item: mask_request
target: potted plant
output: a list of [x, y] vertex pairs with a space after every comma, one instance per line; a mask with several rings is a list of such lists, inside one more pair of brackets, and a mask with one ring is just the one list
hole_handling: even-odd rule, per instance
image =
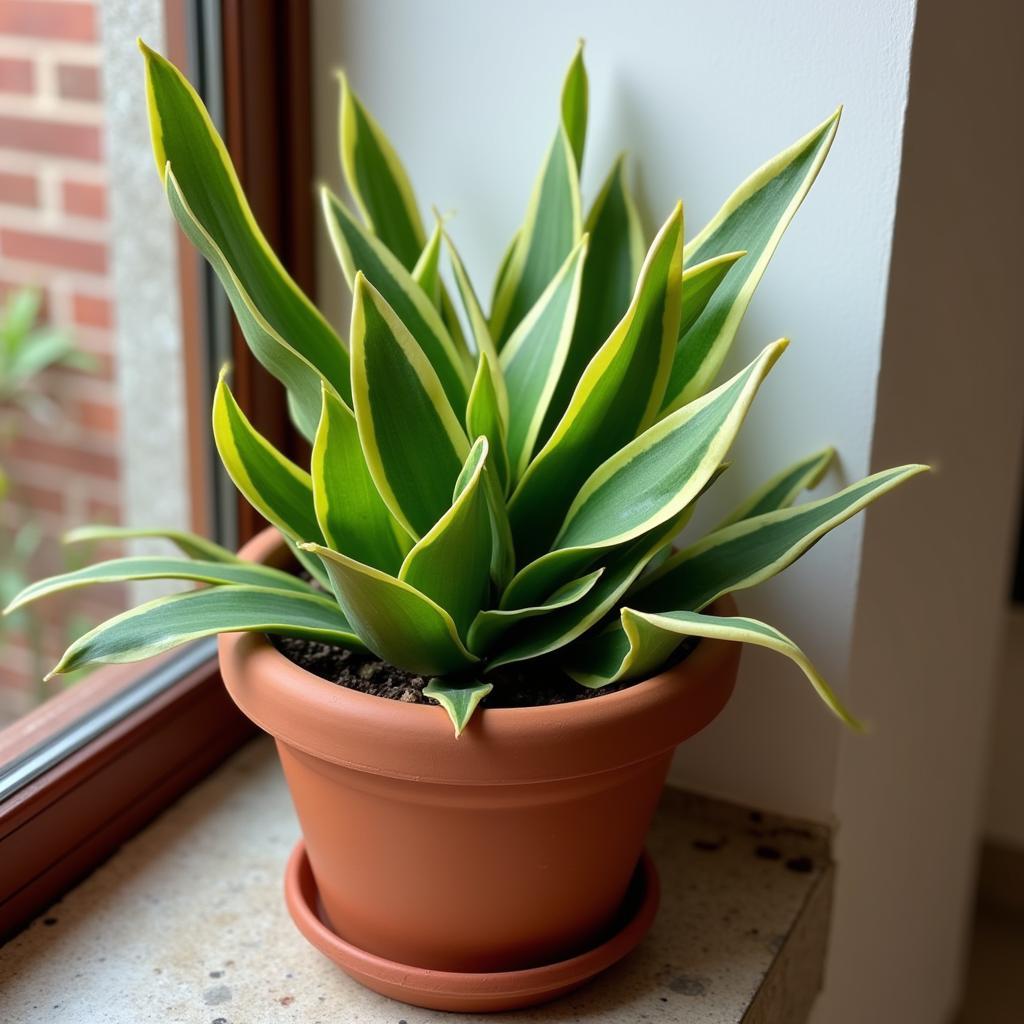
[[[887, 469], [821, 500], [793, 504], [827, 469], [832, 450], [814, 453], [772, 479], [706, 536], [672, 548], [702, 495], [716, 480], [758, 388], [788, 343], [778, 340], [724, 384], [715, 381], [755, 287], [782, 233], [823, 163], [837, 127], [838, 112], [752, 175], [685, 247], [680, 203], [648, 244], [618, 160], [583, 221], [578, 183], [587, 123], [587, 76], [578, 50], [565, 80], [557, 126], [522, 224], [499, 269], [488, 317], [441, 219], [428, 234], [404, 168], [380, 127], [341, 78], [341, 163], [358, 214], [325, 188], [323, 211], [354, 305], [345, 345], [286, 273], [257, 228], [227, 154], [197, 94], [170, 62], [143, 46], [156, 163], [177, 222], [217, 271], [255, 357], [286, 386], [293, 423], [313, 447], [308, 469], [290, 462], [251, 426], [222, 373], [214, 399], [213, 430], [220, 457], [242, 494], [273, 526], [236, 554], [190, 534], [169, 534], [185, 558], [122, 558], [30, 585], [10, 607], [91, 582], [162, 577], [196, 580], [208, 587], [152, 601], [107, 621], [72, 644], [54, 671], [138, 659], [219, 632], [222, 677], [240, 708], [275, 738], [304, 834], [287, 875], [289, 907], [306, 935], [364, 983], [410, 1002], [446, 1009], [497, 1009], [537, 1002], [573, 987], [632, 948], [652, 920], [657, 878], [641, 849], [675, 746], [711, 721], [730, 696], [742, 642], [767, 647], [792, 659], [839, 718], [856, 725], [799, 648], [773, 626], [739, 615], [730, 595], [779, 573], [834, 527], [925, 467]], [[455, 288], [441, 278], [445, 250]], [[90, 528], [75, 537], [108, 535], [110, 528]]]

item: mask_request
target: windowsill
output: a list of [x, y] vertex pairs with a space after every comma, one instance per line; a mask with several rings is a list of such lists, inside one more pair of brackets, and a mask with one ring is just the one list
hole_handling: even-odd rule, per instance
[[[171, 1020], [204, 1022], [289, 1021], [301, 1024], [330, 1020], [419, 1024], [451, 1018], [389, 1001], [355, 984], [305, 942], [290, 921], [283, 902], [282, 869], [299, 832], [270, 741], [253, 742], [122, 849], [112, 859], [6, 946], [0, 956], [0, 1017], [29, 1024], [57, 1019], [68, 1022]], [[804, 1020], [821, 982], [833, 876], [825, 830], [766, 815], [762, 821], [731, 805], [669, 790], [656, 819], [649, 847], [662, 875], [663, 901], [654, 929], [634, 954], [584, 989], [536, 1011], [502, 1015], [508, 1021], [686, 1021], [690, 1024]], [[760, 845], [781, 854], [770, 860]]]

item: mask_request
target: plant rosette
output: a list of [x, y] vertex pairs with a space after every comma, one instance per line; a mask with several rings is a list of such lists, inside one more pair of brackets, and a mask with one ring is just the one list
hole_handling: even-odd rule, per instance
[[[838, 126], [838, 111], [752, 174], [686, 244], [681, 201], [655, 232], [644, 227], [619, 157], [584, 217], [579, 182], [588, 117], [588, 82], [580, 46], [565, 78], [554, 131], [524, 217], [498, 268], [488, 315], [441, 218], [427, 234], [408, 174], [380, 126], [341, 76], [340, 156], [352, 206], [324, 188], [322, 212], [354, 305], [346, 344], [291, 279], [263, 237], [202, 101], [176, 67], [143, 45], [154, 155], [172, 214], [219, 276], [253, 356], [285, 386], [291, 420], [312, 447], [308, 468], [289, 460], [253, 427], [222, 374], [214, 397], [213, 434], [222, 462], [243, 496], [274, 527], [238, 555], [191, 533], [98, 526], [74, 530], [67, 540], [165, 536], [181, 556], [118, 558], [33, 584], [16, 596], [7, 611], [64, 590], [104, 582], [165, 578], [195, 581], [202, 588], [151, 601], [106, 621], [70, 644], [54, 674], [95, 663], [136, 661], [201, 637], [220, 634], [223, 676], [238, 706], [275, 737], [306, 840], [289, 865], [288, 904], [303, 934], [357, 978], [389, 994], [442, 1009], [499, 1008], [539, 1001], [579, 984], [635, 946], [654, 913], [657, 879], [640, 850], [674, 747], [708, 723], [730, 695], [743, 642], [789, 657], [839, 719], [859, 727], [800, 647], [775, 627], [738, 614], [730, 596], [783, 571], [833, 529], [926, 467], [914, 464], [878, 472], [827, 496], [797, 503], [829, 470], [833, 449], [817, 450], [772, 477], [705, 535], [674, 543], [720, 475], [757, 392], [789, 344], [779, 338], [724, 382], [719, 374], [770, 257], [825, 160]], [[267, 635], [349, 650], [421, 681], [411, 703], [358, 692], [303, 670], [268, 642]], [[552, 681], [594, 698], [544, 705]], [[502, 706], [510, 670], [529, 699]]]

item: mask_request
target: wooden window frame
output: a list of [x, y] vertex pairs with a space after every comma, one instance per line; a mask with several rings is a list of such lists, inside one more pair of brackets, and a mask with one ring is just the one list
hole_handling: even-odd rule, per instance
[[[0, 734], [0, 940], [14, 933], [84, 876], [254, 734], [254, 729], [229, 700], [220, 678], [211, 640], [144, 666], [113, 666], [40, 706]], [[195, 78], [189, 51], [203, 50], [215, 58], [197, 70], [201, 91], [211, 93], [213, 113], [223, 119], [225, 140], [263, 232], [302, 288], [312, 295], [315, 277], [310, 70], [310, 0], [166, 0], [168, 53]], [[189, 430], [190, 482], [196, 494], [211, 497], [211, 502], [196, 501], [195, 527], [203, 532], [243, 540], [265, 525], [252, 509], [218, 481], [208, 428], [211, 382], [219, 362], [228, 354], [234, 366], [234, 390], [260, 430], [286, 452], [302, 458], [304, 443], [288, 423], [282, 389], [253, 359], [208, 270], [182, 240], [180, 258]]]

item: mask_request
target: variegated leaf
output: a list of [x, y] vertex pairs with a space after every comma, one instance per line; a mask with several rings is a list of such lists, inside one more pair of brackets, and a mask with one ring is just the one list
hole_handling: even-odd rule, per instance
[[322, 541], [323, 537], [316, 517], [310, 476], [280, 453], [260, 434], [255, 430], [236, 402], [222, 374], [215, 393], [213, 413], [213, 430], [215, 442], [224, 467], [243, 496], [262, 516], [295, 541]]
[[921, 465], [908, 465], [877, 473], [829, 497], [793, 508], [779, 510], [743, 520], [711, 533], [695, 544], [677, 553], [645, 580], [630, 599], [631, 607], [650, 611], [673, 610], [700, 611], [722, 595], [750, 587], [769, 579], [790, 565], [832, 529], [844, 522], [876, 499], [927, 468]]
[[581, 636], [609, 613], [640, 574], [649, 560], [665, 542], [677, 533], [690, 514], [684, 511], [632, 542], [606, 555], [601, 564], [603, 572], [586, 594], [571, 604], [531, 621], [528, 627], [511, 633], [503, 639], [497, 655], [490, 660], [487, 671], [500, 666], [549, 654], [565, 646]]
[[588, 117], [589, 97], [589, 82], [583, 59], [584, 43], [580, 41], [564, 82], [561, 98], [561, 120], [572, 149], [578, 171], [582, 168]]
[[423, 249], [426, 238], [421, 217], [409, 178], [392, 145], [379, 125], [351, 89], [343, 73], [339, 78], [341, 91], [340, 114], [340, 138], [341, 162], [347, 186], [368, 226], [407, 269], [413, 268]]
[[412, 278], [423, 290], [435, 307], [440, 309], [442, 285], [440, 274], [441, 228], [439, 221], [432, 232], [411, 273]]
[[338, 336], [290, 277], [258, 228], [228, 155], [199, 96], [176, 67], [140, 42], [146, 65], [147, 94], [154, 155], [174, 213], [185, 232], [210, 261], [226, 289], [247, 340], [257, 358], [288, 387], [297, 400], [293, 408], [300, 413], [299, 426], [309, 438], [315, 428], [319, 386], [316, 375], [322, 375], [343, 398], [349, 395], [347, 354]]
[[449, 613], [408, 583], [319, 545], [305, 544], [303, 549], [320, 557], [329, 576], [337, 601], [351, 627], [368, 649], [393, 665], [421, 675], [444, 675], [467, 668], [477, 660], [464, 646]]
[[579, 169], [575, 149], [582, 151], [586, 105], [581, 99], [585, 94], [585, 76], [581, 53], [577, 51], [564, 84], [558, 131], [549, 148], [529, 202], [524, 221], [500, 270], [490, 320], [491, 332], [500, 349], [547, 286], [578, 241], [583, 231], [579, 187]]
[[188, 557], [201, 560], [219, 562], [236, 562], [241, 561], [235, 553], [207, 539], [187, 531], [168, 529], [152, 529], [105, 525], [89, 525], [72, 529], [64, 534], [61, 539], [64, 544], [91, 543], [113, 540], [162, 539], [169, 541]]
[[438, 678], [430, 681], [423, 691], [424, 695], [432, 698], [438, 702], [448, 715], [454, 727], [456, 737], [460, 736], [480, 703], [493, 689], [493, 684], [474, 681], [466, 683]]
[[451, 507], [408, 553], [397, 576], [431, 599], [450, 614], [461, 637], [465, 638], [474, 619], [485, 603], [489, 588], [492, 546], [492, 531], [483, 476], [489, 448], [486, 438], [480, 436], [472, 447], [456, 484]]
[[360, 440], [374, 484], [393, 515], [415, 540], [427, 533], [450, 506], [453, 488], [471, 446], [427, 356], [383, 297], [360, 273], [355, 279], [351, 345], [354, 411]]
[[547, 600], [533, 606], [508, 610], [490, 609], [479, 612], [469, 632], [468, 645], [473, 652], [481, 656], [492, 650], [504, 634], [524, 621], [567, 607], [581, 600], [592, 588], [604, 572], [604, 568], [599, 568], [582, 577], [568, 583], [554, 591]]
[[859, 731], [864, 727], [844, 706], [802, 650], [780, 631], [761, 621], [741, 616], [721, 617], [691, 612], [677, 611], [655, 614], [624, 608], [621, 612], [621, 623], [582, 641], [569, 652], [566, 670], [578, 683], [593, 688], [599, 688], [624, 679], [642, 678], [655, 672], [668, 660], [683, 641], [691, 636], [748, 643], [769, 649], [788, 657], [801, 669], [825, 704], [846, 724]]
[[307, 638], [356, 650], [364, 649], [361, 641], [352, 631], [335, 602], [327, 597], [247, 586], [226, 585], [156, 599], [112, 618], [86, 633], [70, 646], [49, 676], [70, 672], [92, 663], [121, 663], [139, 661], [192, 641], [225, 632], [255, 632]]
[[720, 369], [756, 287], [780, 239], [811, 186], [826, 157], [838, 125], [840, 111], [750, 176], [729, 198], [704, 229], [685, 246], [684, 261], [688, 266], [743, 249], [748, 254], [730, 271], [705, 308], [678, 344], [662, 411], [664, 415], [693, 400], [707, 389]]
[[504, 390], [504, 380], [499, 369], [495, 369], [491, 363], [491, 358], [486, 351], [480, 351], [477, 372], [471, 389], [466, 414], [466, 427], [470, 437], [486, 436], [488, 440], [490, 465], [494, 468], [503, 503], [510, 484], [510, 470], [507, 450], [505, 421], [501, 409], [501, 402], [497, 388]]
[[682, 340], [706, 308], [713, 295], [735, 263], [746, 255], [746, 251], [741, 250], [710, 258], [703, 262], [684, 268], [683, 275], [682, 307], [678, 337]]
[[312, 451], [311, 473], [315, 514], [327, 545], [369, 565], [389, 573], [397, 573], [413, 541], [391, 513], [375, 486], [361, 444], [354, 414], [346, 405], [325, 389], [321, 417]]
[[[591, 208], [584, 229], [590, 240], [581, 286], [579, 307], [568, 353], [549, 405], [539, 437], [541, 446], [548, 439], [564, 413], [585, 368], [626, 312], [644, 260], [644, 238], [639, 216], [625, 180], [624, 157], [619, 156]], [[683, 305], [685, 310], [686, 293], [684, 273]]]
[[380, 293], [425, 354], [442, 385], [450, 403], [460, 414], [464, 409], [468, 393], [469, 373], [462, 355], [457, 348], [438, 311], [423, 290], [385, 245], [365, 229], [337, 197], [324, 187], [321, 194], [329, 234], [346, 278], [354, 291], [356, 278], [360, 273]]
[[719, 388], [653, 426], [601, 465], [581, 487], [550, 551], [523, 567], [513, 579], [501, 598], [502, 607], [512, 608], [530, 605], [577, 572], [588, 553], [625, 543], [676, 515], [698, 497], [718, 471], [763, 380], [788, 343], [782, 339], [769, 346], [749, 366]]
[[789, 508], [803, 491], [812, 489], [819, 484], [836, 455], [835, 448], [827, 447], [795, 463], [765, 483], [733, 510], [715, 529], [720, 529], [739, 521], [782, 509]]
[[164, 579], [185, 580], [213, 585], [240, 584], [303, 593], [312, 593], [309, 585], [294, 575], [269, 567], [243, 562], [209, 562], [184, 558], [145, 556], [132, 556], [105, 561], [51, 577], [27, 586], [14, 597], [2, 612], [6, 615], [28, 604], [57, 593], [97, 584]]
[[591, 471], [653, 422], [665, 387], [677, 336], [680, 305], [683, 214], [680, 203], [661, 229], [648, 254], [627, 313], [587, 366], [557, 427], [527, 469], [510, 499], [509, 514], [520, 559], [534, 558], [547, 549], [570, 502]]
[[509, 394], [508, 451], [513, 480], [521, 476], [533, 453], [540, 429], [568, 351], [580, 298], [580, 287], [587, 250], [587, 236], [584, 236], [570, 254], [558, 272], [511, 335], [500, 354], [500, 367]]

